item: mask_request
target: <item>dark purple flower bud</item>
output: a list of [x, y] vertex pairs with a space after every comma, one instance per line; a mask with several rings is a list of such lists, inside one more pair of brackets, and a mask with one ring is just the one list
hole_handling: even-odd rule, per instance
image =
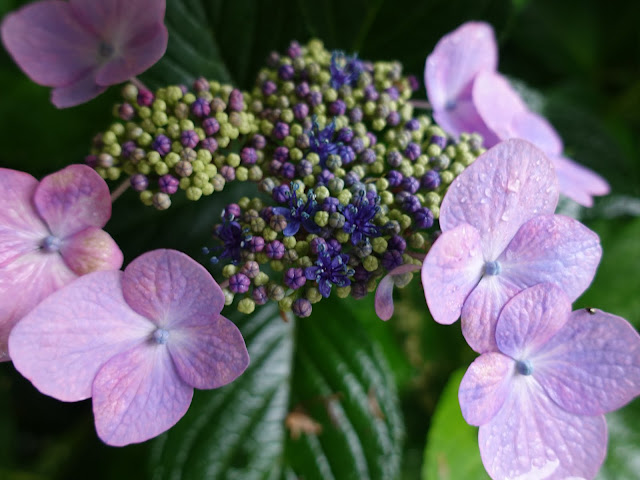
[[211, 88], [210, 87], [208, 80], [204, 77], [199, 77], [194, 81], [193, 85], [193, 89], [197, 92], [202, 92], [207, 91]]
[[273, 131], [273, 135], [276, 139], [281, 140], [282, 140], [289, 135], [289, 126], [287, 123], [281, 122], [277, 122], [274, 127]]
[[296, 86], [295, 90], [296, 96], [300, 98], [304, 98], [308, 95], [310, 91], [309, 86], [307, 82], [302, 82]]
[[406, 242], [404, 238], [402, 236], [398, 235], [393, 235], [388, 241], [388, 250], [397, 250], [401, 252], [401, 253], [405, 251], [406, 249]]
[[255, 287], [252, 292], [251, 296], [254, 301], [257, 305], [261, 305], [265, 304], [268, 300], [268, 296], [266, 287], [262, 285], [261, 286]]
[[416, 211], [414, 217], [418, 228], [425, 229], [430, 228], [434, 222], [434, 218], [433, 214], [429, 208], [425, 207], [421, 207]]
[[438, 146], [441, 148], [445, 148], [447, 142], [445, 137], [437, 135], [433, 135], [430, 139], [430, 143]]
[[316, 106], [321, 104], [323, 100], [323, 97], [321, 92], [317, 91], [311, 91], [308, 95], [307, 99], [311, 106]]
[[441, 183], [441, 179], [439, 174], [436, 170], [431, 170], [426, 172], [423, 176], [421, 180], [421, 184], [422, 188], [429, 190], [433, 190], [439, 187]]
[[298, 42], [294, 40], [290, 44], [287, 50], [287, 54], [290, 58], [294, 59], [301, 55], [302, 51], [302, 50]]
[[372, 147], [376, 145], [377, 143], [377, 138], [374, 133], [368, 132], [366, 134], [369, 139], [370, 143], [370, 147]]
[[233, 274], [229, 279], [229, 290], [235, 294], [242, 293], [246, 293], [248, 290], [251, 283], [249, 277], [241, 273]]
[[279, 174], [280, 171], [282, 167], [283, 162], [279, 161], [280, 160], [273, 159], [269, 164], [269, 169], [271, 173], [275, 174]]
[[251, 279], [253, 279], [260, 273], [260, 269], [259, 264], [255, 261], [247, 261], [243, 266], [239, 272], [245, 275]]
[[158, 181], [159, 188], [163, 193], [170, 194], [174, 194], [178, 189], [179, 185], [179, 181], [171, 175], [167, 174], [160, 177]]
[[[361, 153], [359, 158], [363, 163], [368, 164], [373, 164], [376, 160], [376, 155], [373, 149], [367, 148]], [[356, 140], [360, 140], [358, 137], [357, 139], [354, 139], [354, 144]]]
[[289, 185], [284, 184], [274, 188], [272, 192], [272, 196], [274, 200], [278, 203], [288, 203], [291, 193]]
[[211, 110], [211, 107], [208, 100], [204, 98], [200, 97], [195, 100], [191, 105], [191, 111], [193, 115], [199, 118], [203, 118], [210, 114]]
[[161, 134], [156, 136], [151, 146], [153, 150], [157, 151], [160, 155], [164, 155], [168, 154], [171, 150], [171, 140], [166, 136]]
[[264, 238], [260, 236], [252, 236], [250, 240], [249, 241], [249, 248], [251, 252], [256, 253], [260, 252], [264, 249], [265, 243]]
[[395, 111], [391, 111], [387, 117], [386, 119], [386, 123], [390, 126], [397, 126], [400, 122], [401, 118], [399, 112]]
[[356, 172], [351, 171], [346, 174], [344, 178], [345, 186], [349, 187], [360, 181], [360, 178]]
[[304, 159], [299, 162], [299, 163], [296, 168], [297, 173], [300, 178], [302, 178], [306, 176], [311, 175], [313, 171], [313, 166], [310, 161]]
[[419, 82], [416, 76], [414, 75], [409, 75], [408, 78], [408, 82], [410, 87], [413, 92], [417, 91], [419, 88]]
[[349, 113], [349, 118], [352, 124], [353, 123], [357, 123], [361, 121], [363, 117], [363, 113], [360, 107], [354, 107]]
[[398, 91], [394, 86], [390, 87], [385, 90], [386, 92], [389, 96], [391, 100], [395, 101], [399, 99], [399, 93]]
[[396, 168], [400, 166], [403, 158], [402, 159], [402, 154], [396, 150], [391, 150], [387, 155], [387, 162], [391, 167]]
[[370, 277], [370, 272], [369, 272], [361, 265], [357, 265], [354, 270], [354, 272], [353, 276], [354, 280], [361, 282], [367, 282]]
[[345, 143], [350, 143], [354, 137], [354, 134], [352, 129], [345, 127], [343, 127], [338, 131], [337, 136], [337, 141]]
[[124, 158], [129, 158], [133, 152], [134, 152], [137, 147], [135, 142], [133, 141], [127, 141], [122, 144], [121, 149], [121, 156]]
[[289, 151], [287, 147], [281, 146], [276, 148], [273, 154], [273, 159], [274, 159], [280, 162], [284, 162], [288, 160], [289, 158]]
[[225, 165], [220, 168], [220, 173], [225, 180], [229, 182], [235, 180], [235, 168], [229, 165]]
[[178, 85], [183, 95], [185, 95], [189, 91], [186, 85], [182, 84]]
[[149, 183], [148, 178], [144, 175], [139, 173], [134, 175], [130, 178], [130, 182], [132, 187], [135, 191], [140, 192], [148, 188]]
[[211, 111], [216, 112], [221, 112], [225, 110], [226, 108], [226, 104], [221, 98], [217, 97], [216, 97], [212, 99], [210, 103]]
[[289, 287], [294, 290], [301, 288], [306, 282], [306, 278], [304, 272], [302, 268], [290, 268], [285, 271], [284, 277], [284, 283]]
[[244, 147], [241, 151], [240, 157], [243, 164], [248, 165], [252, 165], [256, 163], [257, 159], [257, 153], [255, 149], [250, 147]]
[[411, 119], [406, 123], [404, 128], [407, 130], [412, 131], [418, 130], [420, 128], [420, 124], [418, 120], [416, 119]]
[[85, 163], [89, 166], [93, 168], [94, 168], [99, 165], [98, 164], [98, 159], [97, 155], [86, 155], [84, 159]]
[[412, 161], [414, 161], [420, 156], [421, 152], [420, 146], [416, 143], [412, 142], [408, 144], [408, 145], [404, 152], [405, 156], [406, 156]]
[[377, 204], [380, 200], [379, 195], [378, 197], [377, 191], [373, 190], [368, 190], [366, 193], [365, 197], [367, 201], [371, 204]]
[[263, 95], [268, 96], [274, 94], [277, 90], [277, 86], [273, 81], [269, 80], [266, 80], [262, 85], [262, 91]]
[[302, 120], [308, 116], [309, 112], [309, 108], [307, 104], [305, 103], [296, 103], [298, 104], [294, 105], [293, 110], [294, 115], [297, 120]]
[[390, 187], [396, 187], [400, 186], [403, 180], [403, 176], [402, 173], [396, 170], [392, 170], [388, 172], [387, 177], [388, 182]]
[[339, 115], [343, 115], [346, 111], [346, 106], [344, 102], [340, 99], [338, 99], [330, 104], [329, 107], [329, 111], [332, 115], [336, 116]]
[[357, 154], [358, 154], [362, 153], [365, 149], [363, 140], [359, 137], [356, 137], [351, 140], [351, 145], [350, 145], [353, 151]]
[[207, 136], [211, 136], [218, 132], [220, 128], [219, 122], [218, 122], [216, 118], [210, 117], [208, 117], [203, 120], [202, 125], [203, 128]]
[[255, 134], [252, 138], [251, 142], [251, 146], [257, 150], [261, 150], [265, 148], [266, 144], [266, 140], [264, 136], [259, 134]]
[[317, 177], [317, 180], [318, 184], [322, 185], [326, 185], [328, 184], [330, 180], [334, 178], [334, 174], [325, 168]]
[[388, 271], [390, 271], [399, 266], [403, 264], [403, 259], [402, 252], [397, 250], [388, 250], [383, 254], [381, 262], [383, 267]]
[[135, 110], [133, 106], [128, 103], [123, 103], [118, 109], [118, 114], [121, 119], [125, 121], [128, 121], [132, 119], [135, 115]]
[[343, 165], [346, 165], [354, 161], [356, 157], [356, 154], [350, 146], [342, 145], [338, 147], [338, 154], [342, 160]]
[[378, 92], [373, 84], [369, 84], [371, 85], [367, 85], [364, 89], [364, 95], [366, 100], [369, 101], [377, 101], [379, 97], [379, 93]]
[[294, 178], [296, 173], [296, 167], [293, 163], [289, 162], [284, 162], [280, 171], [280, 173], [284, 178], [289, 179], [289, 180]]
[[218, 149], [218, 144], [216, 139], [212, 137], [207, 137], [201, 141], [200, 145], [202, 148], [207, 150], [213, 153]]
[[274, 240], [265, 246], [265, 252], [268, 258], [272, 259], [277, 260], [281, 259], [284, 255], [285, 249], [284, 245], [278, 240]]
[[278, 72], [278, 76], [283, 80], [289, 80], [293, 79], [295, 72], [295, 71], [292, 65], [288, 64], [284, 64], [279, 67]]
[[312, 305], [310, 301], [304, 298], [299, 298], [294, 301], [292, 305], [292, 312], [297, 316], [302, 318], [309, 317], [312, 311]]
[[327, 249], [329, 254], [333, 256], [341, 252], [342, 248], [342, 244], [336, 239], [335, 238], [331, 238], [327, 240]]
[[193, 130], [186, 130], [181, 133], [181, 142], [183, 146], [190, 148], [195, 148], [199, 142], [199, 138], [197, 133]]
[[154, 94], [150, 91], [146, 90], [142, 89], [144, 90], [140, 90], [137, 96], [137, 101], [138, 105], [143, 106], [147, 106], [147, 107], [151, 106], [154, 100]]
[[405, 177], [403, 180], [401, 185], [404, 190], [412, 194], [416, 193], [418, 190], [420, 186], [420, 181], [414, 177]]
[[327, 247], [327, 245], [326, 240], [320, 237], [315, 237], [317, 238], [312, 239], [310, 243], [310, 249], [313, 254], [316, 255], [321, 251], [325, 250]]
[[368, 289], [366, 283], [362, 283], [358, 282], [352, 285], [351, 292], [352, 297], [356, 299], [360, 299], [365, 297], [368, 293]]
[[223, 215], [224, 216], [228, 218], [230, 216], [233, 218], [239, 218], [242, 212], [242, 211], [239, 205], [234, 203], [230, 203], [232, 204], [228, 204], [224, 210]]
[[229, 97], [228, 106], [231, 111], [240, 111], [244, 110], [245, 106], [244, 101], [244, 97], [241, 91], [237, 89], [233, 89], [230, 93]]
[[333, 213], [337, 211], [339, 207], [340, 203], [338, 199], [334, 197], [328, 197], [324, 199], [321, 209], [329, 213]]

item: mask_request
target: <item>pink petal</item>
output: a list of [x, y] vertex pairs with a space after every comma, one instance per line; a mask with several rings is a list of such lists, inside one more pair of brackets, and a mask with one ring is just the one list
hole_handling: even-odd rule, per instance
[[209, 320], [217, 317], [224, 305], [224, 295], [221, 289], [205, 268], [183, 253], [173, 250], [154, 250], [137, 257], [124, 271], [123, 282], [124, 297], [131, 308], [160, 326], [167, 329], [180, 328], [183, 324], [189, 328], [199, 316]]
[[495, 479], [530, 479], [563, 480], [569, 478], [593, 479], [605, 458], [607, 438], [606, 424], [603, 416], [576, 416], [561, 409], [546, 396], [541, 388], [531, 377], [517, 379], [521, 384], [509, 395], [502, 408], [490, 422], [480, 427], [479, 434], [479, 446], [483, 463], [490, 476]]
[[502, 140], [514, 137], [511, 130], [512, 121], [518, 116], [526, 112], [527, 108], [523, 101], [511, 86], [505, 77], [494, 71], [485, 71], [479, 73], [474, 82], [472, 94], [473, 102], [480, 116], [489, 130]]
[[437, 44], [431, 54], [427, 57], [424, 74], [428, 97], [431, 104], [436, 111], [444, 110], [449, 102], [456, 102], [468, 91], [475, 76], [482, 70], [495, 70], [497, 66], [497, 46], [492, 27], [486, 23], [478, 22], [467, 22], [456, 30], [444, 36]]
[[63, 86], [74, 82], [84, 72], [92, 68], [95, 64], [98, 39], [94, 33], [80, 24], [74, 16], [72, 10], [66, 1], [48, 0], [29, 4], [4, 18], [1, 29], [3, 42], [13, 58], [23, 71], [36, 83], [49, 86]]
[[489, 276], [485, 275], [467, 297], [462, 308], [461, 317], [461, 329], [466, 341], [473, 350], [479, 353], [483, 353], [497, 350], [495, 335], [496, 324], [501, 310], [508, 300], [522, 289], [510, 282], [508, 278], [502, 275]]
[[37, 210], [41, 217], [47, 222], [52, 234], [61, 239], [74, 234], [90, 226], [102, 228], [111, 216], [111, 203], [109, 190], [104, 180], [92, 169], [85, 165], [78, 164], [69, 166], [44, 178], [35, 193], [34, 202]]
[[[501, 352], [517, 360], [527, 360], [545, 345], [549, 339], [559, 331], [565, 324], [571, 311], [571, 303], [565, 292], [555, 285], [547, 283], [542, 283], [526, 289], [521, 292], [508, 301], [502, 310], [496, 326], [496, 343]], [[534, 365], [535, 370], [538, 365]]]
[[475, 227], [480, 233], [483, 251], [486, 260], [495, 260], [508, 244], [521, 225], [534, 216], [554, 212], [557, 203], [558, 195], [556, 175], [551, 163], [540, 151], [528, 142], [514, 139], [500, 143], [483, 154], [459, 176], [454, 180], [443, 200], [440, 213], [440, 224], [443, 231], [450, 230], [463, 223], [467, 223]]
[[121, 268], [123, 261], [123, 255], [118, 246], [109, 234], [103, 230], [95, 227], [89, 227], [65, 239], [62, 246], [61, 253], [65, 262], [76, 274], [83, 275], [94, 271], [105, 270], [117, 270]]
[[562, 141], [558, 134], [548, 121], [538, 114], [528, 111], [524, 111], [515, 115], [511, 122], [510, 128], [512, 137], [519, 138], [529, 141], [544, 152], [550, 159], [562, 153], [563, 147]]
[[480, 237], [478, 231], [469, 225], [463, 224], [444, 233], [438, 238], [429, 251], [423, 264], [421, 277], [427, 303], [434, 320], [443, 324], [451, 324], [459, 318], [463, 304], [466, 298], [480, 280], [484, 262], [481, 250]]
[[153, 324], [131, 310], [122, 297], [121, 278], [123, 274], [119, 271], [102, 271], [83, 276], [45, 299], [15, 326], [9, 338], [9, 348], [14, 365], [19, 372], [33, 383], [35, 387], [43, 393], [64, 401], [78, 401], [91, 396], [91, 386], [98, 370], [111, 357], [150, 337], [155, 328]]
[[375, 311], [379, 318], [386, 321], [390, 319], [393, 315], [394, 310], [393, 299], [393, 289], [395, 285], [394, 277], [397, 275], [402, 275], [421, 269], [420, 266], [412, 264], [404, 264], [395, 268], [386, 275], [380, 282], [376, 290], [375, 297]]
[[73, 82], [67, 85], [54, 88], [51, 93], [51, 100], [54, 105], [59, 108], [66, 108], [78, 105], [86, 102], [96, 97], [105, 91], [107, 88], [96, 84], [95, 77], [95, 69], [89, 69], [84, 72]]
[[534, 374], [551, 398], [567, 411], [582, 415], [596, 415], [612, 411], [621, 407], [640, 394], [640, 337], [634, 328], [624, 319], [601, 311], [582, 309], [572, 313], [564, 327], [554, 336], [536, 356], [534, 363]]
[[488, 128], [478, 113], [475, 106], [470, 98], [460, 98], [452, 108], [440, 110], [434, 110], [433, 114], [434, 118], [443, 130], [449, 134], [457, 137], [462, 133], [479, 133], [483, 138], [483, 146], [488, 147], [495, 145], [501, 141], [496, 134]]
[[164, 345], [145, 343], [136, 346], [115, 356], [102, 366], [94, 380], [92, 393], [95, 424], [98, 435], [105, 443], [115, 446], [122, 446], [133, 443], [139, 443], [156, 436], [172, 427], [187, 411], [193, 395], [193, 389], [181, 380], [173, 365], [170, 355]]
[[212, 389], [228, 384], [242, 374], [249, 364], [249, 357], [242, 335], [238, 329], [231, 321], [220, 315], [209, 317], [192, 317], [181, 323], [179, 328], [171, 330], [167, 344], [176, 368], [180, 377], [187, 384], [200, 389]]
[[501, 408], [508, 394], [512, 376], [515, 369], [515, 362], [510, 358], [498, 352], [484, 354], [479, 357], [470, 365], [461, 382], [459, 390], [459, 401], [463, 416], [466, 422], [475, 426], [480, 426], [490, 421]]
[[574, 219], [560, 215], [543, 215], [531, 219], [522, 226], [498, 260], [502, 268], [501, 275], [506, 276], [522, 289], [543, 282], [555, 283], [564, 290], [572, 301], [585, 291], [593, 279], [602, 254], [598, 235]]
[[607, 195], [610, 191], [610, 187], [606, 180], [594, 172], [565, 157], [559, 156], [551, 158], [554, 163], [558, 177], [560, 192], [583, 206], [590, 207], [593, 205], [593, 201], [592, 196], [598, 196]]

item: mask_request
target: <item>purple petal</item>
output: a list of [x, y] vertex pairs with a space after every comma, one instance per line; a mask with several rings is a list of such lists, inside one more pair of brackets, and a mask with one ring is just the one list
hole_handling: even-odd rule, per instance
[[485, 276], [485, 275], [465, 300], [461, 314], [461, 329], [466, 341], [473, 350], [479, 353], [483, 353], [497, 350], [495, 331], [497, 320], [501, 310], [507, 301], [522, 289], [508, 280], [504, 275]]
[[602, 254], [602, 250], [597, 234], [572, 218], [560, 215], [543, 215], [531, 219], [522, 226], [498, 260], [502, 268], [502, 275], [507, 277], [522, 289], [543, 282], [555, 283], [564, 290], [572, 301], [585, 291], [593, 279]]
[[594, 172], [565, 157], [559, 156], [551, 158], [554, 163], [558, 177], [560, 192], [583, 206], [590, 207], [593, 205], [593, 201], [592, 196], [598, 196], [607, 195], [610, 191], [610, 187], [606, 180]]
[[534, 363], [534, 374], [552, 399], [565, 410], [582, 415], [596, 415], [612, 411], [621, 407], [640, 394], [640, 337], [634, 328], [624, 319], [598, 310], [582, 309], [572, 313], [565, 325], [545, 346], [536, 356]]
[[167, 344], [177, 371], [184, 382], [193, 387], [201, 389], [212, 389], [228, 384], [242, 374], [249, 364], [249, 356], [242, 335], [238, 329], [231, 321], [220, 315], [213, 317], [192, 317], [181, 323], [180, 327], [172, 330]]
[[224, 305], [224, 295], [221, 289], [205, 268], [183, 253], [173, 250], [154, 250], [141, 255], [129, 264], [125, 270], [122, 282], [124, 297], [132, 309], [152, 321], [157, 325], [169, 329], [192, 325], [198, 316], [208, 320], [217, 317]]
[[89, 227], [81, 231], [66, 239], [61, 249], [61, 253], [67, 266], [78, 275], [83, 275], [94, 271], [105, 270], [117, 270], [121, 268], [123, 261], [123, 255], [118, 246], [109, 234], [103, 230], [95, 227]]
[[93, 383], [92, 395], [96, 430], [100, 438], [109, 445], [118, 446], [141, 442], [156, 436], [172, 427], [187, 411], [193, 395], [193, 389], [181, 380], [173, 365], [170, 355], [164, 345], [145, 343], [136, 346], [111, 358], [99, 371]]
[[111, 201], [109, 191], [105, 181], [90, 167], [78, 164], [69, 166], [44, 178], [35, 193], [34, 202], [37, 210], [40, 215], [47, 223], [52, 234], [61, 239], [74, 234], [90, 226], [102, 228], [111, 216]]
[[121, 282], [122, 271], [103, 271], [83, 276], [45, 299], [15, 326], [9, 338], [9, 348], [14, 365], [19, 372], [28, 379], [43, 393], [64, 401], [78, 401], [91, 396], [91, 386], [98, 370], [111, 357], [150, 337], [155, 328], [152, 323], [132, 311], [123, 298]]
[[462, 133], [479, 133], [483, 139], [483, 146], [488, 147], [493, 146], [500, 142], [500, 138], [492, 131], [488, 127], [480, 116], [473, 102], [470, 98], [463, 98], [450, 105], [450, 108], [439, 110], [434, 110], [433, 115], [435, 120], [445, 132], [457, 137]]
[[[478, 74], [473, 85], [473, 102], [480, 116], [489, 130], [493, 132], [499, 139], [504, 140], [515, 137], [511, 129], [512, 121], [518, 116], [527, 112], [527, 108], [521, 98], [513, 89], [505, 77], [496, 72], [490, 71], [485, 71]], [[526, 140], [530, 139], [522, 137]]]
[[[565, 324], [571, 311], [571, 303], [565, 292], [553, 284], [544, 283], [525, 289], [508, 301], [502, 310], [496, 326], [496, 343], [501, 352], [517, 360], [523, 360], [528, 359], [544, 346], [550, 338], [558, 332]], [[538, 368], [534, 364], [534, 369]]]
[[484, 263], [481, 250], [480, 237], [478, 231], [469, 225], [463, 224], [444, 233], [438, 238], [429, 251], [423, 264], [421, 277], [427, 303], [434, 320], [443, 324], [451, 324], [459, 318], [464, 300], [478, 283], [482, 275], [482, 267]]
[[7, 16], [2, 23], [2, 39], [7, 49], [18, 65], [33, 81], [42, 85], [58, 87], [73, 83], [81, 76], [96, 65], [96, 55], [99, 39], [92, 31], [79, 23], [67, 2], [51, 0], [32, 3]]
[[433, 51], [427, 58], [425, 68], [425, 83], [429, 100], [434, 110], [439, 111], [444, 110], [448, 103], [457, 101], [469, 93], [472, 80], [481, 70], [495, 70], [497, 65], [497, 46], [492, 27], [486, 23], [478, 22], [467, 22], [456, 30], [446, 35], [438, 42]]
[[390, 271], [380, 282], [376, 290], [375, 297], [375, 311], [379, 318], [386, 321], [390, 319], [393, 315], [394, 310], [393, 299], [393, 289], [395, 285], [394, 276], [401, 275], [418, 270], [422, 267], [412, 264], [405, 264], [397, 267]]
[[443, 200], [440, 213], [440, 224], [443, 231], [450, 230], [463, 223], [467, 223], [475, 227], [480, 233], [485, 260], [495, 260], [508, 244], [521, 225], [534, 216], [553, 212], [557, 204], [558, 194], [556, 175], [551, 163], [541, 151], [526, 141], [512, 139], [501, 143], [484, 153], [453, 182]]
[[510, 126], [512, 136], [526, 140], [530, 142], [540, 149], [551, 158], [560, 155], [563, 149], [563, 144], [561, 139], [556, 131], [546, 119], [535, 113], [528, 111], [523, 111], [513, 117]]
[[73, 82], [67, 85], [55, 88], [51, 91], [51, 100], [54, 105], [59, 108], [66, 108], [78, 105], [86, 102], [96, 97], [105, 91], [107, 88], [96, 84], [95, 79], [95, 70], [91, 69], [86, 71]]
[[463, 416], [466, 422], [475, 426], [480, 426], [490, 421], [501, 408], [509, 392], [510, 381], [515, 368], [514, 360], [500, 353], [486, 353], [479, 357], [470, 365], [461, 382], [459, 390], [459, 400]]
[[606, 452], [607, 434], [604, 416], [576, 416], [561, 409], [547, 397], [541, 387], [530, 378], [519, 377], [516, 388], [506, 400], [498, 414], [487, 424], [481, 426], [479, 432], [479, 446], [483, 463], [491, 478], [504, 479], [508, 478], [562, 480], [569, 478], [594, 478], [604, 459]]

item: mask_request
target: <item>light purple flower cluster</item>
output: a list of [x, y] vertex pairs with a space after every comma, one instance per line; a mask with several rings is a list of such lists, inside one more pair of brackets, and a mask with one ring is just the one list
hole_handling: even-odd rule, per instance
[[545, 118], [529, 110], [520, 97], [505, 78], [497, 72], [497, 46], [491, 25], [479, 22], [469, 22], [442, 38], [427, 59], [425, 69], [425, 83], [435, 119], [451, 136], [466, 132], [476, 132], [483, 135], [485, 147], [489, 148], [506, 139], [519, 138], [530, 141], [544, 152], [554, 164], [560, 187], [560, 192], [584, 206], [590, 206], [594, 203], [592, 197], [609, 194], [609, 186], [605, 180], [595, 173], [563, 156], [563, 144], [557, 133]]

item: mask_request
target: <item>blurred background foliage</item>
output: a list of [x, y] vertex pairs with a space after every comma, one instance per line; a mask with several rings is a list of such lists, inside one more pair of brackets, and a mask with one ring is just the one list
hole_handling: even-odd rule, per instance
[[[193, 408], [174, 430], [151, 443], [117, 449], [103, 446], [94, 435], [90, 403], [65, 404], [41, 395], [8, 364], [0, 364], [0, 478], [11, 480], [76, 479], [324, 478], [487, 479], [479, 460], [475, 430], [464, 423], [457, 406], [457, 386], [466, 366], [475, 356], [463, 341], [458, 326], [444, 327], [430, 320], [417, 280], [412, 287], [399, 292], [395, 318], [384, 324], [374, 316], [372, 298], [358, 302], [333, 300], [306, 322], [283, 323], [273, 308], [247, 319], [233, 316], [251, 342], [252, 368], [235, 389], [196, 393]], [[425, 58], [441, 36], [468, 20], [486, 20], [495, 27], [500, 46], [500, 70], [531, 94], [532, 106], [548, 117], [564, 138], [567, 155], [601, 173], [612, 184], [612, 194], [587, 211], [565, 201], [561, 209], [581, 219], [601, 236], [604, 253], [595, 281], [575, 306], [593, 306], [623, 316], [640, 328], [640, 241], [640, 54], [640, 2], [603, 2], [596, 0], [326, 0], [167, 0], [167, 25], [171, 33], [166, 57], [141, 78], [151, 86], [189, 81], [201, 74], [249, 89], [268, 52], [285, 48], [292, 39], [322, 38], [328, 48], [354, 52], [369, 60], [402, 60], [406, 71], [421, 79]], [[0, 50], [0, 121], [0, 166], [28, 171], [39, 177], [83, 159], [93, 135], [111, 123], [111, 107], [118, 99], [117, 87], [84, 106], [58, 111], [48, 102], [49, 90], [31, 83], [18, 69], [4, 50]], [[178, 201], [167, 213], [143, 207], [129, 191], [114, 206], [113, 218], [107, 228], [121, 245], [127, 262], [146, 250], [161, 247], [177, 248], [195, 256], [208, 240], [210, 227], [231, 194], [215, 195], [194, 205]], [[610, 441], [608, 458], [599, 479], [638, 479], [640, 403], [636, 401], [619, 412], [609, 415]], [[283, 420], [291, 411], [324, 425], [323, 433], [296, 438]], [[0, 0], [0, 17], [26, 2], [19, 0]]]

